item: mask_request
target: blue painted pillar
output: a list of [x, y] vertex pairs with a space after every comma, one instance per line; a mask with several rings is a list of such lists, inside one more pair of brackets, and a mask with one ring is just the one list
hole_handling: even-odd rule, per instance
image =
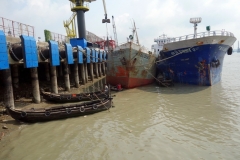
[[86, 82], [85, 74], [83, 57], [83, 48], [81, 46], [77, 46], [78, 51], [77, 54], [77, 60], [79, 64], [80, 71], [81, 73], [80, 72], [82, 83], [84, 86]]
[[99, 50], [99, 56], [98, 54], [99, 61], [98, 66], [99, 72], [99, 76], [102, 77], [102, 66], [101, 68], [102, 64], [102, 52], [103, 54], [102, 50]]
[[86, 60], [84, 64], [85, 70], [85, 74], [86, 84], [88, 81], [88, 68], [90, 61], [90, 52], [91, 52], [89, 48], [87, 47], [84, 48], [86, 59]]
[[58, 47], [58, 43], [54, 41], [48, 41], [49, 45], [50, 61], [50, 65], [51, 65], [50, 69], [51, 75], [51, 88], [52, 92], [58, 94], [58, 88], [57, 79], [56, 66], [59, 66], [60, 64], [59, 51]]
[[37, 48], [36, 41], [33, 37], [22, 35], [19, 37], [21, 38], [22, 50], [24, 62], [24, 67], [26, 68], [30, 68], [32, 81], [33, 98], [33, 102], [38, 103], [42, 102], [41, 101], [40, 96], [39, 84], [38, 75], [37, 66], [38, 68], [38, 59]]
[[103, 56], [102, 69], [104, 77], [106, 74], [106, 64], [105, 66], [106, 62], [106, 57], [105, 59], [106, 55], [106, 51], [104, 51], [103, 54]]
[[98, 64], [99, 60], [98, 59], [99, 50], [96, 50], [95, 53], [95, 66], [96, 78], [100, 77], [99, 76], [98, 69]]
[[92, 82], [94, 80], [93, 67], [93, 63], [95, 60], [94, 56], [95, 52], [95, 50], [94, 49], [90, 49], [90, 61], [89, 66], [90, 78]]
[[6, 37], [3, 31], [1, 29], [0, 32], [0, 71], [2, 72], [2, 76], [4, 77], [3, 81], [4, 85], [4, 105], [7, 107], [15, 109], [14, 101], [13, 90], [12, 84], [12, 80], [11, 73], [9, 65], [8, 56], [7, 46]]
[[70, 86], [69, 71], [69, 64], [73, 64], [73, 57], [72, 46], [70, 44], [66, 43], [65, 44], [65, 56], [66, 58], [64, 62], [64, 75], [65, 85], [65, 89], [66, 91], [70, 91]]

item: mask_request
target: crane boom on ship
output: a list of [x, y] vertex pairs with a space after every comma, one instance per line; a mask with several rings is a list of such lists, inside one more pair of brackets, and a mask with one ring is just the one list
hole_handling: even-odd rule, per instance
[[105, 19], [102, 19], [102, 23], [110, 23], [110, 19], [107, 19], [107, 13], [105, 0], [101, 0], [103, 1], [104, 11], [105, 15], [104, 13]]
[[114, 16], [112, 16], [112, 22], [114, 35], [114, 38], [116, 46], [118, 46], [118, 41], [117, 36], [116, 27], [114, 19]]

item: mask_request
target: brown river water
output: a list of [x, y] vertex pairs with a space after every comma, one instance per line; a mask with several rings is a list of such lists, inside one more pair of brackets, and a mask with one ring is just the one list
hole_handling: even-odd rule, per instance
[[177, 84], [173, 87], [166, 88], [158, 87], [154, 84], [147, 86], [131, 89], [116, 93], [114, 99], [114, 107], [107, 111], [83, 117], [72, 118], [44, 123], [24, 124], [18, 130], [13, 132], [0, 143], [0, 160], [60, 160], [76, 160], [80, 159], [93, 160], [107, 159], [111, 160], [148, 159], [146, 160], [171, 159], [191, 159], [231, 159], [233, 160], [240, 159], [240, 97], [240, 54], [235, 53], [230, 56], [226, 55], [223, 66], [222, 81], [211, 87], [184, 85]]

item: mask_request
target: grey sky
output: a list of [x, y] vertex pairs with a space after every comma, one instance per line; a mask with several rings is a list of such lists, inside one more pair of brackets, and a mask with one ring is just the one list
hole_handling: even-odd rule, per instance
[[[193, 25], [189, 23], [189, 19], [193, 17], [202, 17], [202, 22], [198, 26], [198, 32], [203, 32], [206, 30], [206, 26], [210, 25], [212, 30], [220, 30], [224, 29], [233, 33], [237, 39], [240, 37], [240, 12], [239, 8], [240, 4], [239, 0], [176, 0], [151, 0], [147, 1], [143, 0], [105, 0], [108, 14], [108, 18], [115, 17], [116, 29], [119, 43], [125, 42], [127, 37], [131, 34], [131, 20], [134, 19], [136, 23], [138, 30], [137, 30], [139, 38], [141, 44], [150, 49], [151, 44], [154, 44], [153, 39], [156, 38], [164, 33], [171, 37], [176, 37], [194, 33], [193, 32]], [[40, 37], [44, 40], [43, 30], [47, 29], [54, 32], [66, 35], [65, 29], [63, 26], [63, 20], [69, 19], [72, 13], [70, 9], [70, 2], [66, 0], [0, 0], [0, 17], [6, 18], [30, 25], [34, 26], [36, 35], [35, 38]], [[101, 37], [106, 36], [106, 25], [101, 23], [101, 21], [104, 17], [104, 10], [102, 0], [98, 0], [95, 2], [90, 3], [90, 11], [85, 13], [86, 23], [86, 29]], [[108, 24], [108, 34], [114, 38], [112, 24]], [[237, 47], [236, 43], [234, 47]]]

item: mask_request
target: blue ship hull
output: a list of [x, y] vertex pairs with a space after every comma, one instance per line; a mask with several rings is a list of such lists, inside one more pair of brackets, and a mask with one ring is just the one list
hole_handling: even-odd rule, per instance
[[197, 85], [205, 85], [210, 86], [220, 81], [221, 77], [222, 70], [224, 57], [230, 46], [223, 44], [207, 44], [203, 45], [200, 45], [192, 47], [174, 49], [174, 50], [167, 51], [161, 52], [157, 61], [157, 73], [162, 75], [166, 79], [170, 79], [178, 83], [190, 84]]

